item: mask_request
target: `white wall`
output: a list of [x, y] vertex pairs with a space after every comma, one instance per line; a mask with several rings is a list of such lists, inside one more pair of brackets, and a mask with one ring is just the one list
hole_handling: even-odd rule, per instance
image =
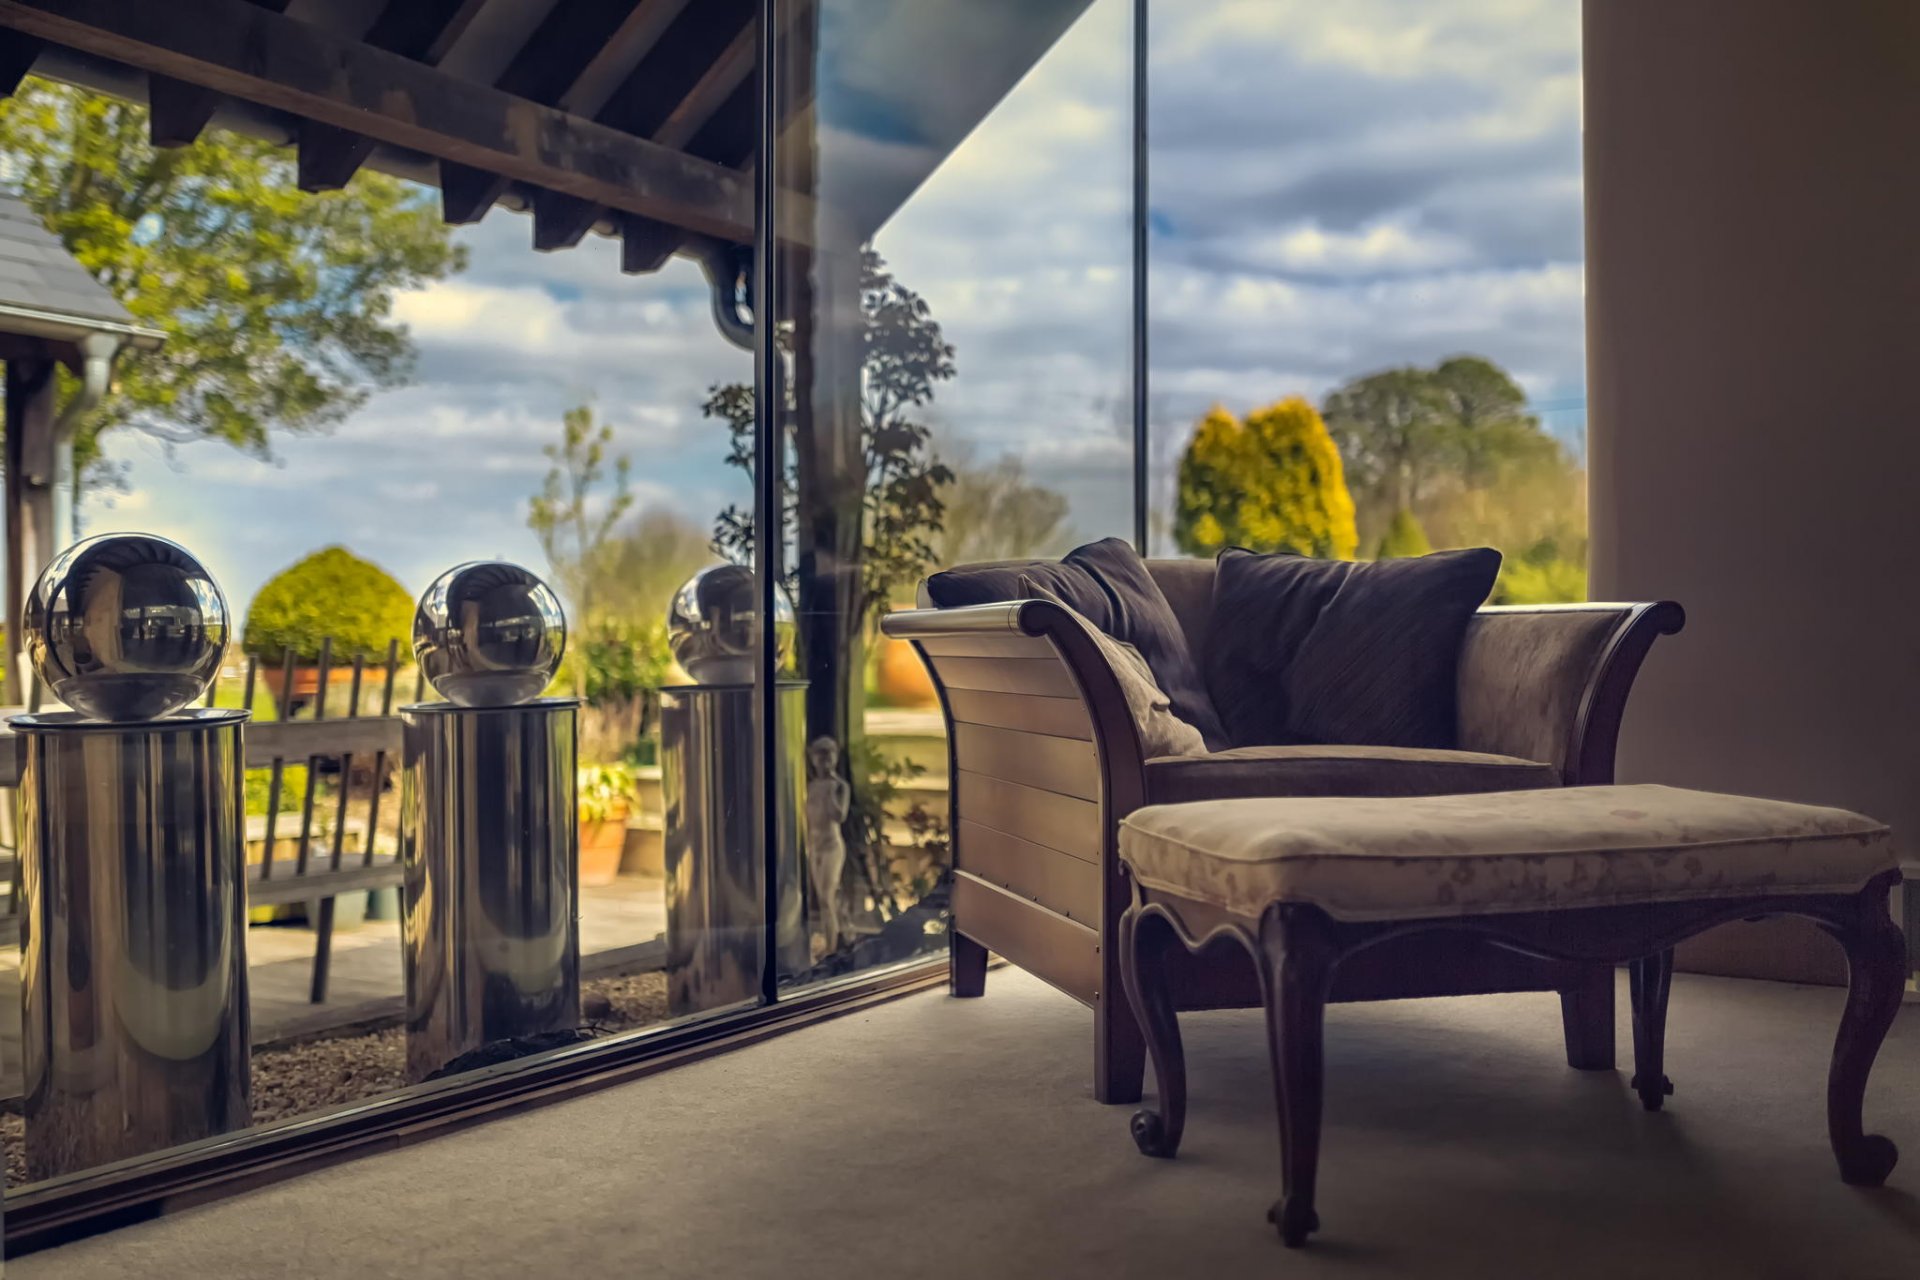
[[[1920, 845], [1920, 348], [1920, 4], [1900, 0], [1588, 0], [1585, 9], [1587, 267], [1594, 592], [1597, 598], [1674, 597], [1689, 610], [1688, 629], [1657, 648], [1635, 694], [1621, 748], [1621, 777], [1846, 805], [1883, 818]], [[1700, 965], [1803, 976], [1833, 958], [1804, 935], [1775, 934], [1744, 949], [1805, 954]]]

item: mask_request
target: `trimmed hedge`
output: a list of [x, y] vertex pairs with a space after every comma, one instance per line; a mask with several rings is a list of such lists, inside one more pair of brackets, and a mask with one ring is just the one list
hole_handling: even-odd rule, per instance
[[409, 653], [415, 601], [401, 584], [382, 569], [337, 545], [315, 552], [274, 576], [261, 588], [249, 606], [241, 647], [267, 664], [281, 661], [289, 648], [299, 663], [317, 663], [322, 639], [332, 635], [334, 659], [349, 662], [356, 653], [383, 659], [390, 640], [399, 639], [403, 656]]

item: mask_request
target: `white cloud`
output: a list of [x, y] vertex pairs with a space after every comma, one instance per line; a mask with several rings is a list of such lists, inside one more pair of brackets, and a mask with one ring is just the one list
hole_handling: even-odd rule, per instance
[[[1240, 410], [1290, 394], [1315, 395], [1359, 372], [1471, 350], [1501, 361], [1540, 397], [1578, 394], [1582, 356], [1577, 0], [1184, 0], [1152, 7], [1153, 458], [1168, 468], [1192, 421], [1216, 399]], [[329, 437], [277, 441], [278, 462], [261, 462], [214, 443], [165, 450], [138, 437], [109, 438], [109, 457], [129, 465], [134, 493], [86, 508], [93, 528], [148, 526], [200, 549], [241, 603], [269, 572], [326, 542], [345, 541], [416, 587], [456, 560], [495, 553], [540, 563], [523, 518], [565, 408], [590, 401], [632, 459], [641, 502], [669, 506], [702, 523], [748, 493], [745, 475], [725, 466], [726, 430], [698, 412], [710, 385], [751, 378], [751, 359], [714, 332], [701, 273], [683, 259], [646, 278], [620, 274], [618, 245], [595, 236], [566, 253], [534, 254], [528, 218], [499, 211], [458, 233], [474, 255], [470, 272], [397, 301], [421, 351], [417, 385], [380, 395]], [[1006, 449], [1025, 455], [1030, 475], [1067, 493], [1079, 534], [1127, 531], [1131, 251], [1130, 0], [1099, 0], [877, 235], [900, 281], [923, 294], [957, 351], [958, 375], [925, 411], [942, 438], [969, 442], [979, 463]], [[847, 183], [855, 162], [888, 169], [884, 143], [829, 151]], [[966, 63], [954, 55], [929, 62], [929, 102]]]

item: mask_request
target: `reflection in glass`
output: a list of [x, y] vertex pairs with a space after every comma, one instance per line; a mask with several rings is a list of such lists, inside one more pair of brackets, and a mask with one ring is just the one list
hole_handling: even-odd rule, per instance
[[947, 810], [948, 754], [941, 715], [914, 656], [880, 642], [877, 623], [888, 609], [912, 603], [917, 582], [944, 562], [1062, 552], [1078, 534], [1123, 533], [1131, 528], [1127, 424], [1131, 109], [1129, 4], [1124, 1], [782, 0], [775, 93], [782, 130], [775, 156], [776, 197], [790, 200], [774, 265], [781, 390], [782, 576], [796, 596], [802, 700], [781, 703], [781, 751], [804, 770], [803, 820], [788, 838], [798, 842], [814, 980], [908, 959], [944, 945], [951, 865]]

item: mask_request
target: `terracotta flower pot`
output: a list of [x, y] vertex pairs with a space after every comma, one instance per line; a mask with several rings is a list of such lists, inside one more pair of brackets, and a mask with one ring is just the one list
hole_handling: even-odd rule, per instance
[[579, 826], [579, 881], [584, 886], [602, 886], [612, 883], [617, 876], [622, 858], [627, 830], [626, 815], [623, 811], [617, 816], [594, 822], [582, 821]]
[[877, 691], [893, 705], [908, 707], [924, 707], [937, 705], [938, 695], [924, 664], [910, 642], [882, 636], [878, 645], [876, 680]]
[[[290, 718], [300, 710], [313, 704], [318, 694], [320, 669], [317, 664], [295, 666], [288, 681], [285, 667], [262, 667], [260, 673], [282, 719]], [[352, 663], [332, 665], [328, 671], [328, 712], [330, 716], [345, 715], [353, 677]], [[364, 698], [371, 682], [363, 675], [362, 692]]]

